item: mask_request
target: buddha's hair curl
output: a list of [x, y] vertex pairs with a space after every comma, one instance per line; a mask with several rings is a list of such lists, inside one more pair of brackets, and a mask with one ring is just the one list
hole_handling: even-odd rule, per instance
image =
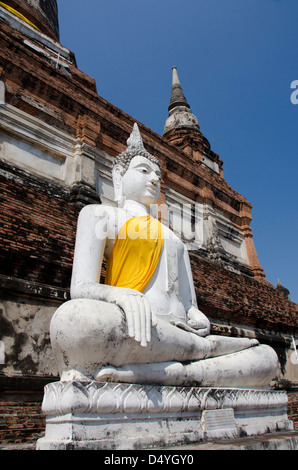
[[158, 159], [151, 154], [147, 151], [146, 151], [144, 147], [136, 147], [132, 148], [129, 148], [116, 157], [113, 163], [113, 169], [117, 164], [121, 166], [123, 170], [122, 175], [124, 175], [127, 170], [132, 159], [136, 156], [142, 156], [146, 158], [153, 163], [157, 165], [161, 168], [160, 161], [159, 163]]

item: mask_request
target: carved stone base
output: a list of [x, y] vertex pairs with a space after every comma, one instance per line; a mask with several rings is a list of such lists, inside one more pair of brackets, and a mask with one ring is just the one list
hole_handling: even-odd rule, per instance
[[293, 430], [293, 425], [287, 416], [287, 392], [267, 390], [181, 387], [73, 381], [52, 383], [46, 386], [43, 404], [43, 410], [47, 417], [45, 437], [37, 442], [37, 450], [52, 450], [85, 449], [96, 450], [145, 449], [204, 441], [216, 438], [231, 438], [257, 435], [271, 432]]

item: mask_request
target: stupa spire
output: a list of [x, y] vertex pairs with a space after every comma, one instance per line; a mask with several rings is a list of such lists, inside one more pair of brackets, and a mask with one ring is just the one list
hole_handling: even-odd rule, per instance
[[172, 88], [170, 104], [168, 109], [169, 111], [177, 106], [185, 106], [190, 109], [190, 107], [184, 95], [179, 79], [177, 70], [176, 66], [172, 67]]
[[172, 67], [172, 86], [170, 104], [168, 108], [169, 113], [169, 117], [166, 121], [164, 131], [164, 135], [168, 132], [174, 129], [183, 129], [181, 128], [191, 129], [197, 131], [200, 129], [198, 120], [192, 112], [183, 92], [178, 75], [177, 67]]

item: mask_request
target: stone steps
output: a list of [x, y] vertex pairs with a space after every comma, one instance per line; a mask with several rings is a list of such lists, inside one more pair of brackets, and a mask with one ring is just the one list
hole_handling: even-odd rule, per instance
[[205, 442], [177, 447], [168, 447], [161, 450], [184, 450], [189, 452], [193, 451], [202, 450], [263, 450], [298, 450], [298, 431], [290, 431], [288, 432], [280, 432], [242, 438], [223, 440], [216, 440], [208, 442]]
[[[148, 452], [153, 455], [163, 455], [168, 450], [176, 453], [183, 450], [190, 454], [194, 451], [203, 450], [274, 450], [298, 450], [298, 431], [293, 431], [284, 433], [283, 432], [251, 437], [226, 440], [216, 440], [208, 442], [195, 443], [183, 446], [176, 446], [163, 448], [147, 449]], [[13, 444], [0, 444], [0, 451], [5, 450], [10, 450], [14, 451], [21, 450], [36, 450], [36, 441], [32, 441], [27, 443]], [[116, 456], [121, 455], [121, 451], [112, 451]]]

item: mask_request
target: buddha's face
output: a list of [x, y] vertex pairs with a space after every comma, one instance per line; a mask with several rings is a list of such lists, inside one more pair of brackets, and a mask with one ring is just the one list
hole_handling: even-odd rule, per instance
[[133, 200], [142, 203], [147, 207], [156, 203], [160, 193], [161, 170], [158, 165], [152, 162], [144, 156], [140, 156], [133, 157], [127, 170], [122, 178], [122, 193], [126, 200]]

